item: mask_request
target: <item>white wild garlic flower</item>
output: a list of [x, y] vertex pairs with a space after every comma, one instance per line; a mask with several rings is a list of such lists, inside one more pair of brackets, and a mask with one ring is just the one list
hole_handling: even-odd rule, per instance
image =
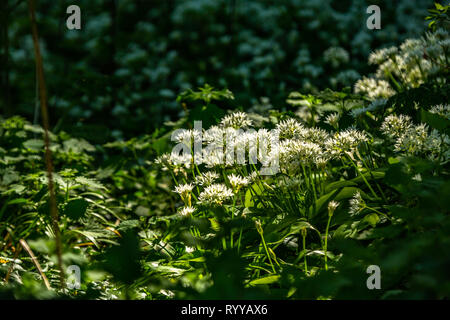
[[236, 112], [231, 114], [224, 117], [221, 121], [221, 125], [225, 128], [236, 128], [234, 129], [242, 128], [246, 128], [251, 126], [252, 124], [252, 120], [250, 119], [249, 118], [247, 114], [243, 112]]
[[195, 212], [195, 208], [194, 208], [190, 206], [185, 206], [187, 207], [183, 207], [180, 211], [179, 209], [179, 214], [182, 216], [186, 217], [191, 215]]
[[391, 88], [389, 83], [387, 81], [364, 77], [362, 79], [357, 81], [355, 85], [354, 91], [358, 94], [365, 94], [372, 100], [379, 98], [388, 98], [395, 94], [395, 91]]
[[185, 144], [187, 146], [191, 146], [194, 141], [201, 141], [202, 137], [202, 135], [201, 131], [197, 130], [187, 129], [179, 129], [174, 135], [174, 141]]
[[374, 65], [378, 65], [391, 58], [395, 56], [398, 52], [398, 48], [396, 47], [388, 47], [390, 48], [385, 48], [376, 50], [370, 54], [368, 60], [369, 64]]
[[222, 205], [224, 201], [228, 200], [230, 198], [234, 196], [233, 191], [226, 186], [222, 184], [212, 184], [204, 189], [204, 191], [200, 193], [199, 198], [198, 196], [199, 203], [207, 205], [217, 206], [218, 205]]
[[239, 191], [239, 189], [248, 185], [249, 184], [249, 180], [245, 177], [239, 176], [241, 175], [235, 175], [234, 173], [232, 174], [227, 176], [228, 179], [232, 187], [235, 192]]
[[339, 126], [339, 124], [340, 116], [338, 112], [327, 115], [327, 116], [324, 122], [328, 124], [333, 127], [333, 128], [337, 130]]
[[426, 124], [419, 124], [421, 125], [413, 126], [406, 131], [402, 136], [398, 138], [395, 144], [395, 151], [402, 152], [411, 155], [425, 155], [430, 159], [444, 162], [448, 161], [450, 142], [449, 136], [441, 133], [434, 128], [430, 133]]
[[189, 202], [192, 191], [194, 187], [194, 185], [190, 184], [184, 184], [176, 186], [174, 192], [179, 194], [181, 198], [185, 203]]
[[211, 171], [207, 171], [209, 172], [203, 173], [200, 175], [196, 176], [195, 181], [196, 184], [203, 186], [208, 186], [212, 184], [217, 180], [219, 179], [219, 175], [217, 172]]
[[352, 199], [350, 199], [349, 204], [350, 202], [350, 207], [349, 212], [351, 216], [357, 215], [359, 213], [366, 207], [365, 201], [363, 200], [359, 191], [357, 191], [354, 195]]
[[324, 129], [318, 128], [312, 127], [314, 128], [309, 128], [305, 129], [302, 135], [301, 139], [310, 142], [317, 144], [322, 147], [325, 147], [325, 141], [330, 138], [330, 134], [326, 131]]
[[[370, 98], [381, 93], [386, 98], [391, 90], [384, 86], [377, 89], [374, 85], [376, 81], [390, 81], [394, 79], [404, 88], [416, 88], [425, 82], [430, 76], [437, 75], [446, 67], [448, 67], [448, 47], [450, 43], [447, 30], [439, 29], [435, 32], [428, 32], [425, 37], [418, 39], [407, 39], [398, 48], [394, 47], [377, 50], [369, 56], [369, 64], [377, 64], [378, 68], [372, 81], [364, 79], [355, 86], [355, 92], [361, 92], [366, 94]], [[438, 76], [436, 80], [442, 82], [447, 81], [442, 76]]]
[[277, 131], [278, 129], [279, 138], [280, 140], [289, 139], [296, 139], [300, 138], [306, 129], [305, 129], [303, 125], [296, 120], [292, 118], [288, 118], [288, 119], [280, 121], [276, 126]]
[[333, 215], [333, 214], [337, 208], [340, 204], [339, 202], [333, 200], [328, 203], [328, 213], [329, 215]]
[[290, 139], [292, 140], [285, 140], [280, 143], [278, 152], [280, 167], [287, 173], [295, 174], [302, 171], [302, 166], [311, 166], [315, 164], [316, 160], [323, 152], [320, 146], [315, 143]]
[[384, 135], [385, 135], [392, 139], [397, 139], [403, 135], [412, 125], [412, 121], [410, 116], [405, 115], [390, 115], [385, 118], [380, 128]]
[[[450, 138], [448, 135], [441, 133], [435, 129], [430, 132], [426, 124], [414, 125], [410, 117], [405, 115], [388, 115], [382, 124], [381, 129], [384, 135], [395, 141], [394, 148], [395, 152], [402, 152], [408, 155], [424, 155], [432, 160], [445, 162], [449, 159], [450, 151], [449, 152]], [[433, 113], [440, 113], [445, 115], [445, 106], [434, 106], [432, 109]]]
[[446, 105], [440, 104], [442, 105], [436, 105], [430, 108], [429, 112], [440, 116], [445, 118], [448, 120], [450, 120], [450, 105]]
[[247, 176], [248, 182], [250, 184], [255, 182], [258, 177], [258, 173], [257, 171], [253, 171], [250, 175]]
[[194, 159], [192, 155], [184, 152], [180, 155], [181, 154], [172, 153], [170, 156], [170, 160], [173, 165], [179, 167], [183, 167], [187, 169], [191, 168], [191, 166], [193, 163]]
[[360, 144], [369, 141], [365, 133], [352, 128], [340, 132], [336, 133], [332, 138], [328, 139], [325, 143], [327, 150], [330, 154], [335, 157], [339, 156], [344, 153], [353, 152], [358, 146]]
[[155, 159], [155, 163], [162, 167], [163, 171], [166, 171], [172, 169], [173, 165], [172, 161], [171, 160], [171, 155], [168, 153], [166, 153], [160, 156]]

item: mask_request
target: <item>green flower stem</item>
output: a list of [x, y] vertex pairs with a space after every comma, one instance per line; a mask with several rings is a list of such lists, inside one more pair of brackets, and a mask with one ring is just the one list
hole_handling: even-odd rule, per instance
[[312, 173], [311, 168], [312, 167], [308, 167], [310, 177], [311, 181], [312, 191], [313, 189], [314, 200], [315, 200], [313, 204], [313, 209], [315, 213], [316, 210], [317, 196], [316, 192], [315, 183], [315, 175]]
[[275, 272], [276, 274], [276, 271], [272, 262], [272, 260], [265, 241], [263, 233], [261, 232], [260, 234], [265, 251], [268, 258], [274, 274]]
[[386, 217], [388, 220], [392, 220], [391, 217], [389, 217], [386, 213], [380, 212], [380, 211], [370, 207], [366, 205], [365, 208], [370, 209], [368, 210], [374, 211], [374, 212]]
[[243, 230], [243, 229], [242, 225], [240, 229], [240, 233], [239, 235], [237, 249], [239, 255], [240, 252], [241, 242]]
[[327, 248], [328, 240], [329, 228], [332, 216], [332, 215], [329, 214], [328, 216], [328, 220], [325, 233], [324, 246], [323, 251], [324, 249], [324, 256], [325, 270], [328, 270], [327, 259]]
[[[234, 246], [234, 233], [233, 228], [231, 228], [230, 235], [230, 248], [233, 248]], [[233, 220], [234, 216], [234, 212], [236, 205], [236, 196], [233, 197], [233, 204], [231, 214], [231, 220]]]
[[348, 158], [357, 171], [359, 175], [360, 175], [367, 186], [371, 192], [374, 197], [377, 198], [378, 198], [378, 196], [370, 185], [365, 177], [359, 169], [358, 167], [350, 157], [351, 156], [347, 155]]
[[374, 180], [375, 184], [376, 185], [378, 190], [382, 196], [384, 202], [387, 203], [387, 200], [383, 191], [382, 190], [382, 189], [378, 183], [376, 181], [371, 170], [366, 163], [362, 157], [361, 157], [358, 152], [357, 154], [364, 166], [368, 171], [372, 179]]
[[170, 170], [170, 172], [175, 184], [175, 186], [178, 186], [179, 184], [172, 170]]
[[303, 231], [302, 234], [302, 238], [303, 238], [302, 240], [304, 256], [304, 263], [305, 273], [308, 274], [307, 260], [306, 257], [306, 231], [303, 235]]

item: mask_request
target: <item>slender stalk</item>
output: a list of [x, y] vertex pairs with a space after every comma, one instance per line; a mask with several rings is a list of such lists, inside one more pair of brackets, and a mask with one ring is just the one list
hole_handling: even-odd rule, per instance
[[[234, 246], [234, 232], [232, 227], [231, 226], [230, 237], [230, 248], [233, 248]], [[233, 198], [233, 204], [231, 214], [231, 219], [232, 221], [234, 217], [234, 213], [236, 205], [236, 199], [237, 193]]]
[[257, 231], [260, 235], [262, 240], [263, 246], [265, 250], [267, 256], [269, 260], [269, 262], [272, 268], [274, 274], [276, 271], [272, 262], [272, 260], [264, 238], [263, 229], [260, 222], [258, 221], [256, 221], [256, 225]]
[[303, 254], [304, 259], [304, 263], [305, 273], [308, 274], [307, 260], [306, 257], [306, 236], [307, 234], [306, 229], [303, 229], [302, 232], [302, 241], [304, 256]]
[[52, 219], [52, 223], [55, 236], [57, 260], [60, 273], [60, 284], [61, 288], [65, 288], [65, 275], [63, 267], [62, 254], [62, 245], [60, 231], [58, 221], [58, 212], [56, 200], [55, 191], [53, 180], [53, 168], [52, 157], [50, 148], [49, 127], [49, 121], [47, 103], [47, 94], [43, 66], [43, 62], [40, 50], [37, 26], [35, 15], [35, 5], [34, 0], [28, 0], [28, 6], [31, 23], [33, 40], [35, 55], [36, 71], [38, 78], [39, 92], [42, 118], [44, 130], [45, 158], [47, 173], [50, 202], [50, 211]]
[[332, 216], [332, 215], [329, 214], [328, 216], [328, 220], [325, 233], [324, 248], [324, 254], [325, 270], [328, 270], [327, 261], [327, 248], [328, 238], [329, 228]]
[[392, 220], [391, 219], [386, 213], [380, 212], [380, 211], [370, 207], [366, 205], [365, 208], [369, 209], [370, 210], [375, 212], [376, 213], [386, 217], [388, 220]]
[[25, 240], [24, 239], [20, 239], [19, 241], [21, 245], [30, 256], [37, 269], [41, 276], [47, 289], [51, 291], [51, 287], [49, 282], [41, 267], [39, 262]]
[[241, 225], [240, 233], [239, 235], [237, 249], [239, 255], [240, 252], [241, 242], [243, 230], [243, 228]]
[[270, 254], [267, 247], [263, 234], [261, 234], [262, 242], [268, 258], [274, 274], [275, 272], [276, 274], [276, 271], [272, 262], [272, 260], [270, 256]]
[[355, 168], [358, 173], [362, 178], [365, 183], [371, 192], [374, 197], [377, 198], [378, 198], [378, 196], [370, 185], [365, 177], [359, 169], [358, 167], [351, 158], [351, 157], [347, 155], [348, 158], [352, 164]]
[[317, 211], [316, 210], [317, 197], [315, 185], [315, 174], [312, 173], [311, 168], [312, 167], [308, 167], [308, 170], [310, 178], [311, 185], [314, 198], [313, 208], [313, 212]]
[[368, 171], [371, 177], [375, 183], [376, 186], [382, 197], [384, 202], [387, 203], [387, 199], [386, 199], [385, 195], [380, 186], [377, 182], [374, 176], [373, 175], [372, 171], [366, 163], [366, 162], [361, 155], [357, 151], [357, 155], [359, 159], [360, 159], [364, 166]]

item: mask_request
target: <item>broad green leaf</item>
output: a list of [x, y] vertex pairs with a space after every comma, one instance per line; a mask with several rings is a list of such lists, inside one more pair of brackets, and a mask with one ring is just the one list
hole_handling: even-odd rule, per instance
[[89, 203], [85, 200], [82, 198], [78, 198], [80, 199], [75, 199], [68, 202], [65, 207], [64, 210], [64, 214], [71, 218], [75, 220], [77, 220], [83, 217], [84, 216], [89, 205]]
[[342, 181], [338, 181], [330, 183], [325, 187], [325, 193], [328, 193], [336, 189], [344, 187], [355, 186], [358, 184], [353, 181], [345, 180], [340, 180]]
[[27, 199], [23, 198], [18, 198], [10, 201], [8, 201], [8, 205], [17, 204], [27, 203], [28, 201]]
[[448, 129], [450, 126], [450, 120], [447, 119], [439, 115], [435, 114], [432, 113], [425, 110], [421, 109], [421, 121], [426, 123], [432, 128], [439, 130], [439, 131], [443, 131], [447, 133]]
[[[384, 178], [385, 174], [385, 169], [379, 169], [375, 170], [370, 171], [372, 172], [367, 172], [363, 173], [363, 174], [367, 181], [377, 180], [380, 179]], [[351, 181], [353, 182], [360, 183], [364, 182], [364, 180], [362, 176], [358, 175], [358, 176], [352, 179]]]
[[367, 196], [364, 191], [356, 187], [345, 187], [341, 189], [342, 190], [337, 189], [319, 198], [316, 203], [316, 213], [320, 212], [328, 202], [332, 200], [339, 201], [351, 198], [353, 197], [355, 193], [359, 191], [363, 197], [367, 197]]
[[271, 275], [273, 276], [269, 276], [260, 278], [250, 281], [249, 285], [251, 286], [262, 285], [266, 285], [276, 283], [280, 278], [280, 276], [278, 275]]
[[247, 190], [245, 196], [245, 207], [254, 207], [255, 203], [255, 200], [258, 200], [258, 196], [262, 194], [263, 190], [259, 185], [258, 183], [253, 183]]

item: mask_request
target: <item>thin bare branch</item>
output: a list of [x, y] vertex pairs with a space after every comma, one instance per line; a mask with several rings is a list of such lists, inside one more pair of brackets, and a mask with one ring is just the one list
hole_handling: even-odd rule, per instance
[[21, 245], [27, 252], [31, 258], [41, 276], [47, 289], [51, 291], [51, 287], [49, 282], [46, 276], [43, 271], [41, 266], [39, 262], [25, 240], [24, 239], [20, 239], [19, 241]]
[[31, 22], [36, 64], [36, 73], [38, 77], [39, 94], [40, 98], [41, 112], [44, 131], [45, 159], [47, 171], [49, 195], [50, 195], [50, 211], [52, 219], [53, 230], [55, 235], [57, 257], [60, 274], [60, 282], [61, 288], [65, 288], [65, 279], [62, 258], [62, 247], [60, 231], [58, 222], [59, 220], [53, 178], [53, 170], [52, 157], [50, 148], [49, 127], [49, 122], [47, 102], [47, 95], [43, 67], [43, 62], [40, 50], [37, 25], [35, 15], [35, 5], [34, 0], [28, 0], [28, 5]]

